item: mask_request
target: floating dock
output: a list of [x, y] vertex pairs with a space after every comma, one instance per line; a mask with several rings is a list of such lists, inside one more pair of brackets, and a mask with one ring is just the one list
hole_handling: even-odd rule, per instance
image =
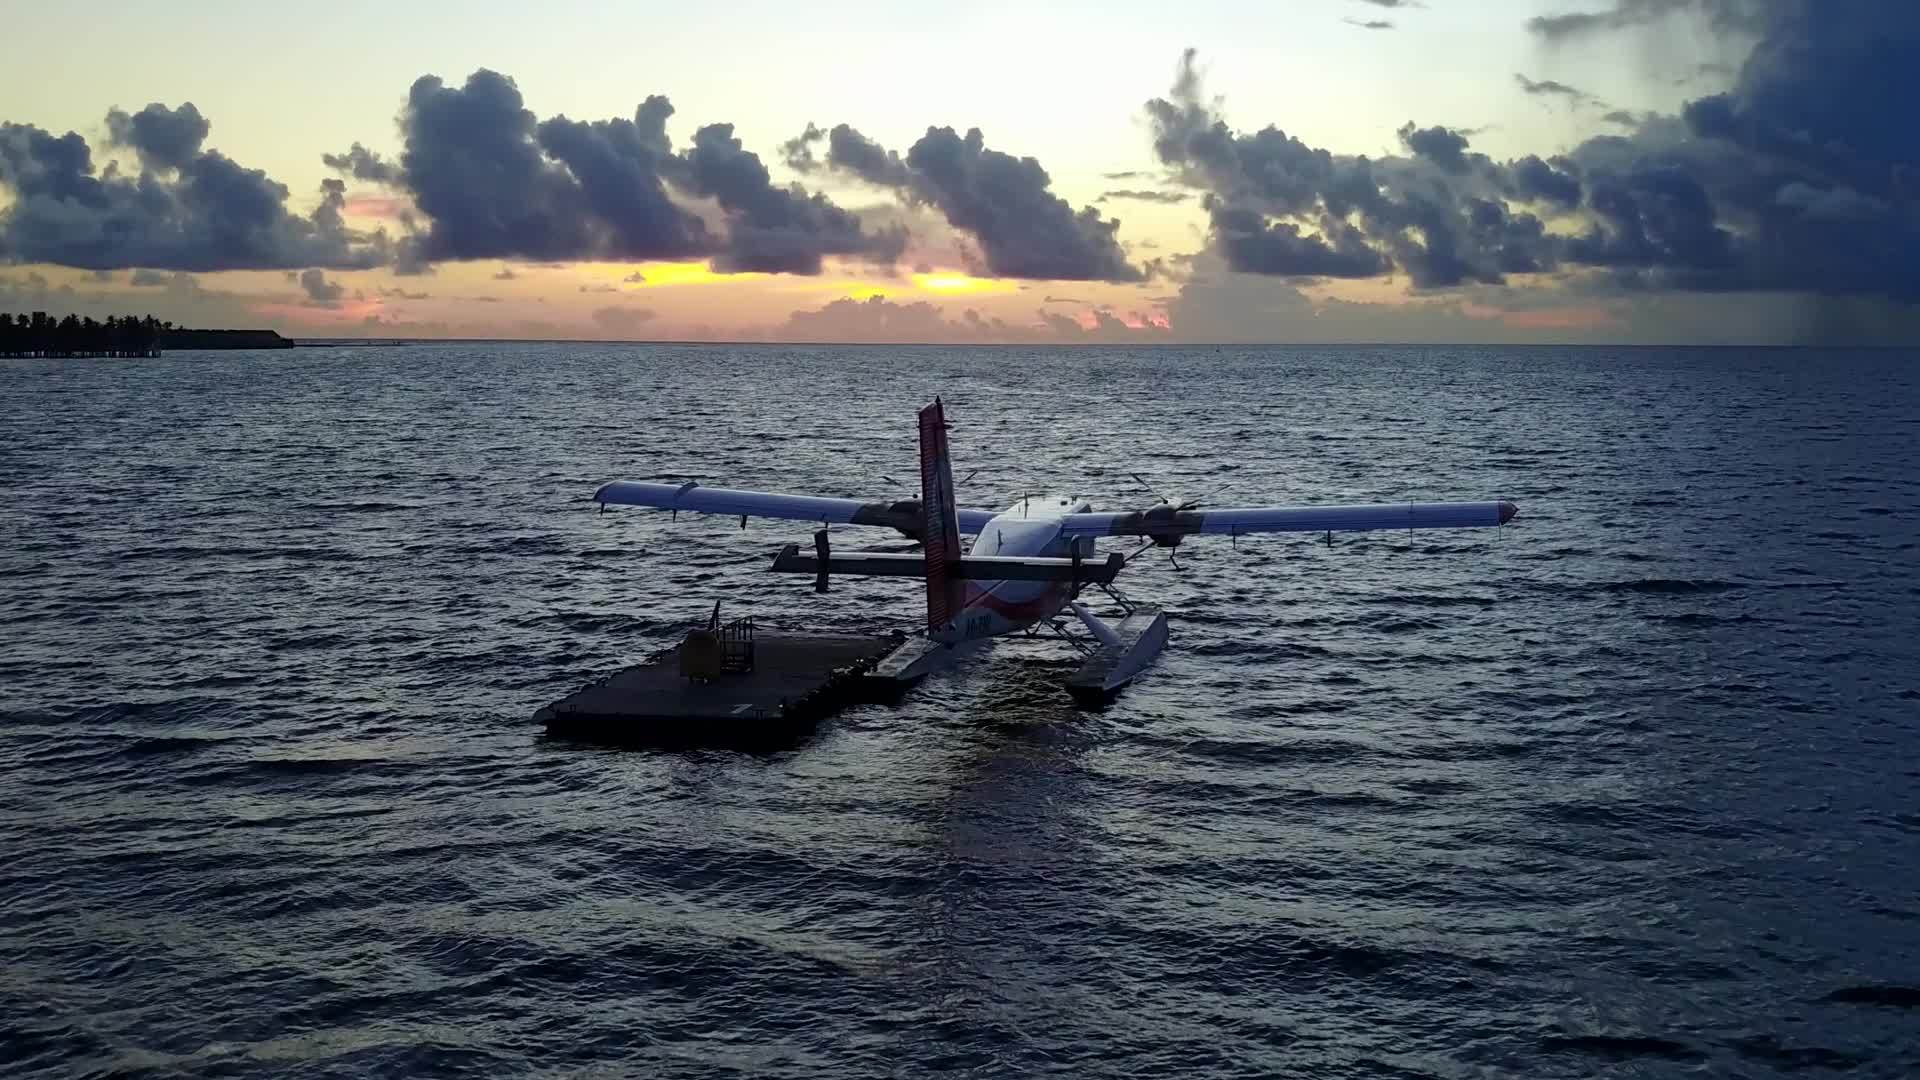
[[[873, 694], [865, 675], [904, 640], [904, 636], [748, 631], [750, 656], [744, 667], [737, 663], [704, 665], [697, 655], [704, 646], [696, 633], [676, 646], [540, 709], [534, 716], [551, 736], [603, 743], [681, 748], [703, 746], [771, 749], [803, 738], [823, 717]], [[688, 677], [689, 666], [702, 670], [705, 677]]]

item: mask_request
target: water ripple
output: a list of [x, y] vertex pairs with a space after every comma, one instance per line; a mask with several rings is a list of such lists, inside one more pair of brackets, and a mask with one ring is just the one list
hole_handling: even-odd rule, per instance
[[[1916, 689], [1920, 384], [1910, 355], [1749, 350], [1364, 349], [1014, 350], [455, 345], [68, 363], [0, 361], [0, 1025], [5, 1075], [1169, 1076], [1466, 1077], [1909, 1075], [1920, 1061]], [[1048, 642], [1006, 642], [893, 706], [861, 705], [778, 754], [603, 752], [542, 740], [526, 719], [540, 705], [664, 646], [717, 599], [772, 623], [846, 630], [913, 625], [911, 582], [843, 581], [825, 598], [764, 568], [801, 525], [593, 510], [586, 494], [613, 476], [888, 497], [913, 459], [913, 410], [937, 392], [948, 400], [967, 502], [990, 506], [1057, 489], [1121, 507], [1140, 500], [1129, 471], [1215, 504], [1511, 497], [1524, 513], [1498, 533], [1244, 538], [1137, 561], [1124, 584], [1173, 613], [1168, 654], [1110, 709], [1076, 712], [1058, 688], [1073, 660]]]

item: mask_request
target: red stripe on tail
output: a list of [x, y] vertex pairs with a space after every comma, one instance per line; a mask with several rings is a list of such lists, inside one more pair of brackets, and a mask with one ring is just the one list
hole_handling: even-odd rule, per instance
[[961, 612], [962, 581], [955, 572], [962, 554], [958, 528], [944, 410], [939, 397], [919, 412], [919, 423], [922, 508], [924, 516], [922, 535], [926, 572], [928, 628], [935, 635], [945, 630]]

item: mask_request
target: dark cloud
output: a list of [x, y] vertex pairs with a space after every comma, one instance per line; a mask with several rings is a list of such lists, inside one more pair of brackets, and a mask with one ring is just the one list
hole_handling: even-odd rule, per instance
[[217, 151], [199, 150], [206, 123], [190, 105], [171, 110], [156, 106], [108, 122], [144, 162], [137, 176], [110, 167], [96, 170], [87, 141], [74, 132], [58, 137], [31, 125], [0, 123], [0, 186], [13, 200], [0, 214], [0, 252], [15, 260], [96, 269], [140, 267], [200, 271], [313, 267], [362, 268], [389, 261], [393, 254], [385, 233], [363, 234], [345, 228], [341, 218], [342, 193], [336, 180], [323, 185], [319, 208], [304, 218], [287, 210], [289, 191], [261, 171], [245, 168]]
[[713, 259], [716, 270], [819, 274], [824, 254], [858, 256], [889, 264], [905, 249], [905, 230], [889, 230], [871, 234], [864, 231], [858, 218], [818, 194], [809, 195], [797, 186], [776, 188], [758, 156], [745, 150], [730, 124], [715, 124], [698, 129], [686, 158], [686, 185], [691, 192], [714, 198], [728, 217], [727, 248]]
[[1759, 33], [1767, 24], [1769, 11], [1779, 0], [1613, 0], [1610, 7], [1592, 11], [1533, 17], [1527, 21], [1527, 29], [1548, 41], [1558, 42], [1587, 35], [1644, 26], [1681, 13], [1702, 16], [1715, 29]]
[[1556, 158], [1550, 163], [1533, 154], [1510, 163], [1507, 170], [1512, 182], [1512, 192], [1520, 201], [1552, 203], [1564, 208], [1578, 207], [1582, 198], [1582, 185], [1574, 173], [1572, 163], [1564, 158]]
[[492, 275], [493, 280], [498, 280], [505, 281], [516, 280], [518, 276], [510, 266], [502, 266], [500, 270]]
[[[1370, 277], [1401, 269], [1422, 289], [1501, 281], [1504, 274], [1549, 269], [1556, 263], [1556, 243], [1532, 214], [1510, 211], [1495, 201], [1523, 186], [1508, 169], [1471, 150], [1468, 136], [1458, 128], [1405, 126], [1398, 134], [1413, 156], [1381, 158], [1331, 154], [1271, 126], [1246, 135], [1232, 131], [1203, 93], [1190, 50], [1182, 60], [1171, 95], [1146, 104], [1157, 156], [1186, 183], [1205, 191], [1212, 245], [1232, 270], [1285, 277]], [[1529, 182], [1542, 179], [1529, 168]]]
[[1417, 0], [1358, 0], [1360, 2], [1383, 8], [1394, 9], [1402, 9], [1420, 7], [1425, 6]]
[[1576, 260], [1616, 269], [1615, 283], [1645, 289], [1803, 291], [1824, 296], [1881, 296], [1914, 303], [1920, 296], [1920, 131], [1904, 104], [1920, 97], [1920, 6], [1771, 0], [1743, 6], [1736, 30], [1757, 30], [1759, 39], [1729, 91], [1691, 101], [1677, 118], [1643, 117], [1631, 135], [1595, 137], [1569, 155], [1586, 174], [1593, 224], [1569, 249]]
[[932, 128], [910, 148], [904, 159], [913, 172], [913, 195], [937, 207], [952, 225], [977, 240], [987, 271], [996, 276], [1034, 279], [1140, 281], [1143, 274], [1128, 262], [1115, 237], [1119, 221], [1104, 218], [1091, 207], [1077, 211], [1050, 190], [1051, 179], [1035, 158], [1019, 158], [986, 148], [980, 129], [972, 129], [963, 137], [949, 127]]
[[[405, 148], [396, 179], [428, 221], [412, 245], [420, 262], [444, 259], [511, 258], [526, 260], [710, 258], [715, 270], [818, 274], [825, 256], [843, 254], [888, 263], [905, 247], [904, 231], [864, 229], [861, 220], [821, 195], [774, 185], [758, 156], [744, 149], [727, 123], [699, 128], [689, 149], [676, 154], [665, 129], [674, 107], [664, 96], [649, 96], [629, 118], [583, 122], [560, 116], [537, 122], [511, 78], [482, 69], [456, 89], [429, 75], [415, 82], [401, 120]], [[725, 228], [719, 231], [672, 194], [713, 199]]]
[[1472, 166], [1465, 155], [1469, 145], [1469, 139], [1461, 132], [1438, 126], [1421, 129], [1408, 122], [1397, 133], [1403, 145], [1412, 152], [1433, 162], [1446, 172], [1457, 174], [1467, 172]]
[[327, 281], [323, 271], [319, 269], [309, 269], [299, 274], [299, 283], [307, 295], [308, 306], [331, 308], [337, 307], [340, 300], [345, 294], [345, 287], [335, 282]]
[[[1739, 4], [1613, 5], [1601, 21], [1624, 28], [1685, 10], [1730, 33], [1757, 35], [1757, 42], [1730, 89], [1689, 102], [1678, 117], [1625, 113], [1608, 118], [1629, 128], [1626, 134], [1593, 137], [1562, 156], [1497, 163], [1473, 152], [1459, 129], [1402, 129], [1411, 156], [1368, 159], [1318, 151], [1272, 127], [1248, 135], [1230, 130], [1199, 91], [1190, 60], [1183, 64], [1172, 96], [1148, 104], [1157, 154], [1185, 183], [1206, 191], [1214, 248], [1231, 269], [1288, 276], [1364, 271], [1370, 250], [1422, 288], [1494, 283], [1516, 273], [1561, 272], [1581, 291], [1647, 295], [1664, 291], [1793, 293], [1920, 303], [1920, 125], [1913, 124], [1903, 103], [1920, 99], [1920, 5], [1816, 4], [1806, 0], [1757, 0]], [[1553, 229], [1519, 207], [1530, 204], [1552, 210]], [[1543, 93], [1577, 95], [1577, 88], [1534, 83]], [[1329, 260], [1345, 241], [1350, 261]]]
[[339, 154], [322, 153], [322, 163], [330, 168], [361, 181], [393, 185], [397, 185], [401, 179], [401, 171], [397, 165], [388, 162], [356, 141], [347, 152]]
[[[562, 258], [584, 255], [606, 237], [597, 233], [581, 183], [561, 165], [548, 160], [535, 138], [537, 125], [511, 78], [483, 69], [472, 74], [461, 88], [448, 87], [438, 76], [423, 76], [412, 85], [401, 120], [405, 148], [400, 159], [406, 186], [416, 206], [431, 220], [428, 228], [415, 239], [423, 259]], [[560, 119], [563, 130], [570, 135], [576, 126]]]
[[[950, 127], [931, 127], [902, 157], [842, 123], [827, 131], [813, 125], [785, 146], [787, 163], [803, 172], [828, 167], [896, 191], [910, 204], [931, 206], [978, 245], [976, 272], [1001, 277], [1034, 279], [1140, 281], [1143, 273], [1127, 261], [1115, 237], [1119, 224], [1089, 206], [1078, 211], [1051, 190], [1051, 178], [1034, 157], [1019, 158], [985, 147], [982, 132], [973, 128], [963, 137]], [[824, 163], [814, 156], [813, 147], [824, 141], [829, 148]]]
[[802, 134], [780, 145], [781, 159], [790, 168], [801, 173], [811, 173], [821, 169], [824, 165], [814, 154], [813, 145], [825, 140], [828, 132], [809, 121]]
[[1127, 200], [1166, 204], [1175, 204], [1187, 201], [1191, 197], [1188, 193], [1157, 190], [1120, 189], [1103, 192], [1097, 201], [1120, 200]]
[[622, 279], [623, 283], [644, 284], [646, 281], [644, 274], [639, 271], [633, 271]]
[[[886, 149], [843, 122], [826, 131], [810, 123], [804, 133], [782, 146], [784, 157], [789, 166], [801, 172], [809, 172], [824, 168], [833, 168], [879, 186], [897, 188], [909, 185], [912, 180], [908, 167], [896, 153]], [[824, 141], [828, 145], [825, 161], [814, 158], [812, 145]]]
[[1559, 97], [1574, 105], [1601, 104], [1597, 98], [1568, 84], [1554, 80], [1534, 80], [1521, 73], [1514, 73], [1514, 79], [1525, 94], [1536, 97]]
[[1331, 245], [1319, 235], [1303, 234], [1300, 225], [1290, 221], [1270, 221], [1252, 208], [1220, 206], [1213, 208], [1212, 219], [1216, 242], [1231, 267], [1241, 272], [1282, 276], [1356, 278], [1379, 276], [1390, 268], [1384, 255], [1372, 248], [1353, 225], [1342, 223], [1334, 227], [1336, 241]]
[[1388, 20], [1361, 20], [1345, 17], [1342, 21], [1349, 25], [1359, 28], [1374, 31], [1393, 30], [1396, 24]]
[[106, 119], [110, 144], [135, 150], [142, 164], [151, 169], [173, 170], [183, 168], [197, 156], [210, 131], [210, 124], [190, 101], [173, 110], [156, 102], [131, 115], [117, 108], [110, 110]]
[[634, 120], [618, 119], [585, 123], [557, 117], [538, 125], [539, 143], [564, 169], [558, 170], [572, 181], [574, 211], [584, 219], [581, 231], [587, 239], [586, 247], [574, 248], [574, 255], [636, 259], [692, 257], [717, 251], [720, 239], [710, 235], [704, 222], [670, 198], [665, 184], [684, 177], [684, 165], [673, 153], [664, 125], [675, 109], [664, 96], [653, 95], [636, 108]]

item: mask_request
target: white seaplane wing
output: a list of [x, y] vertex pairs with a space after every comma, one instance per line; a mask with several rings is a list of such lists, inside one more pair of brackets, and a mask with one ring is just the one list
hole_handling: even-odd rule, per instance
[[[693, 482], [677, 484], [617, 480], [601, 486], [592, 497], [597, 503], [645, 506], [672, 510], [744, 517], [767, 517], [835, 524], [851, 524], [890, 527], [917, 538], [924, 522], [920, 500], [877, 501], [752, 491], [703, 486]], [[959, 531], [964, 534], [977, 534], [994, 516], [994, 512], [962, 509], [957, 511]]]
[[1245, 534], [1275, 532], [1319, 532], [1430, 528], [1488, 527], [1506, 524], [1517, 512], [1517, 506], [1504, 500], [1479, 502], [1407, 503], [1332, 506], [1287, 506], [1184, 510], [1165, 504], [1144, 511], [1073, 513], [1061, 517], [1062, 536], [1142, 536], [1174, 540], [1190, 534]]

